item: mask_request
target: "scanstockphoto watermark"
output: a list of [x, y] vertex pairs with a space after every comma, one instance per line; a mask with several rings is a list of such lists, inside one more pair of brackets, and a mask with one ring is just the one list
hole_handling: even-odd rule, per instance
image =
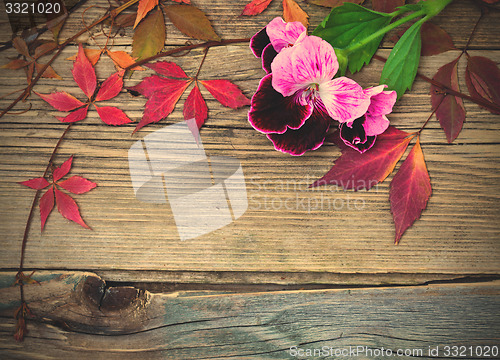
[[365, 199], [357, 192], [350, 190], [344, 190], [347, 188], [371, 188], [369, 192], [378, 192], [378, 186], [377, 181], [373, 180], [368, 181], [351, 179], [344, 182], [340, 181], [332, 183], [319, 182], [317, 186], [312, 188], [309, 186], [318, 179], [307, 176], [299, 180], [267, 180], [257, 177], [250, 178], [248, 192], [248, 204], [250, 210], [272, 210], [305, 211], [309, 213], [324, 210], [332, 211], [349, 210], [364, 210], [366, 207]]

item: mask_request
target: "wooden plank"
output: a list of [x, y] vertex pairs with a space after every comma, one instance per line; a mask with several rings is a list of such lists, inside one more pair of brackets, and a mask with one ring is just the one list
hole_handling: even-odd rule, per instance
[[[486, 347], [499, 346], [500, 316], [497, 310], [500, 303], [500, 282], [460, 284], [440, 284], [416, 287], [364, 288], [229, 294], [213, 292], [178, 292], [167, 294], [156, 294], [127, 287], [106, 287], [100, 278], [90, 273], [40, 273], [34, 275], [42, 285], [29, 285], [25, 287], [26, 300], [37, 317], [29, 323], [29, 333], [23, 344], [14, 342], [11, 336], [13, 331], [12, 311], [17, 305], [18, 289], [9, 286], [14, 277], [14, 273], [0, 273], [0, 353], [3, 358], [43, 359], [68, 358], [77, 352], [81, 356], [94, 359], [117, 359], [124, 356], [131, 359], [232, 359], [290, 359], [295, 351], [328, 351], [326, 358], [339, 358], [334, 352], [357, 349], [359, 358], [384, 358], [375, 354], [382, 349], [410, 351], [406, 354], [425, 358], [446, 357], [446, 346], [463, 346], [460, 351], [485, 351]], [[461, 358], [482, 358], [473, 354]], [[439, 354], [428, 353], [438, 347]], [[403, 356], [397, 358], [410, 359], [415, 357]]]
[[[162, 127], [182, 120], [181, 106], [187, 95], [183, 96], [175, 111], [167, 120], [143, 130], [131, 138], [132, 125], [118, 128], [104, 126], [92, 110], [87, 120], [74, 126], [58, 153], [56, 164], [75, 154], [74, 173], [98, 182], [99, 187], [88, 194], [76, 196], [84, 218], [94, 230], [89, 231], [70, 223], [56, 213], [50, 216], [46, 230], [41, 235], [38, 215], [32, 224], [25, 263], [27, 267], [41, 269], [94, 269], [118, 279], [125, 274], [140, 282], [148, 271], [155, 271], [157, 281], [182, 281], [185, 271], [192, 280], [202, 273], [211, 279], [207, 272], [240, 273], [235, 280], [252, 278], [255, 283], [266, 282], [261, 273], [290, 274], [287, 281], [300, 283], [304, 278], [295, 273], [315, 273], [323, 282], [356, 283], [418, 283], [439, 278], [454, 278], [477, 274], [498, 274], [500, 259], [500, 228], [498, 224], [499, 172], [498, 117], [470, 103], [466, 103], [468, 118], [463, 131], [454, 144], [448, 145], [437, 121], [431, 121], [422, 136], [422, 145], [432, 182], [433, 195], [421, 219], [405, 235], [400, 246], [392, 246], [393, 227], [388, 200], [388, 180], [370, 192], [346, 192], [330, 187], [308, 190], [307, 186], [326, 172], [340, 152], [334, 146], [327, 146], [298, 158], [275, 152], [267, 138], [252, 129], [245, 118], [247, 109], [235, 110], [224, 108], [202, 89], [210, 110], [209, 119], [200, 134], [208, 156], [224, 155], [237, 157], [242, 162], [250, 208], [241, 218], [224, 228], [192, 240], [180, 241], [170, 207], [142, 203], [135, 198], [130, 182], [127, 153], [133, 142]], [[57, 113], [37, 97], [31, 96], [31, 110], [21, 115], [8, 115], [0, 121], [0, 236], [3, 246], [0, 259], [3, 268], [15, 268], [18, 264], [21, 239], [33, 192], [16, 183], [40, 175], [64, 126], [53, 117]], [[263, 74], [259, 61], [252, 56], [245, 43], [211, 50], [200, 75], [206, 79], [230, 78], [250, 97]], [[198, 1], [197, 5], [209, 14], [219, 34], [225, 37], [249, 37], [282, 10], [277, 0], [261, 17], [237, 18], [246, 1]], [[418, 79], [411, 93], [404, 96], [390, 117], [392, 123], [405, 131], [416, 131], [430, 114], [429, 85]], [[452, 34], [458, 46], [463, 46], [476, 16], [469, 3], [457, 2], [435, 21]], [[486, 56], [500, 63], [500, 14], [492, 11], [480, 25], [471, 54]], [[64, 90], [83, 98], [70, 76], [71, 62], [63, 60], [76, 52], [76, 46], [69, 46], [54, 65], [64, 77], [63, 81], [42, 80], [35, 89], [41, 92]], [[145, 101], [124, 92], [108, 103], [120, 107], [136, 121], [141, 117]], [[0, 71], [0, 91], [4, 94], [23, 87], [25, 80], [20, 72]], [[419, 71], [431, 77], [441, 65], [457, 57], [457, 50], [442, 55], [423, 59]], [[377, 84], [382, 64], [376, 61], [354, 77], [365, 86]], [[188, 56], [174, 59], [190, 74], [195, 74], [202, 55], [202, 51], [194, 51]], [[302, 3], [311, 16], [311, 24], [317, 24], [325, 14], [325, 9]], [[96, 69], [101, 80], [114, 70], [109, 59], [104, 58]], [[170, 26], [168, 45], [182, 44], [187, 39]], [[115, 49], [130, 51], [130, 33], [115, 40]], [[125, 85], [133, 85], [152, 71], [134, 73]], [[67, 32], [79, 26], [79, 15], [66, 28]], [[89, 22], [101, 10], [94, 8], [86, 13]], [[14, 98], [15, 93], [0, 101], [1, 108]], [[383, 49], [379, 53], [386, 57], [389, 50]]]

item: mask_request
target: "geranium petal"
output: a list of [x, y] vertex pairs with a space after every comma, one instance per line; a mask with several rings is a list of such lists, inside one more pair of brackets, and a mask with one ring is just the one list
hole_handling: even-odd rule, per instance
[[375, 141], [376, 136], [367, 136], [364, 127], [363, 127], [365, 119], [364, 117], [356, 119], [352, 124], [344, 123], [340, 124], [340, 129], [339, 133], [340, 137], [346, 145], [356, 150], [361, 153], [363, 153], [372, 147]]
[[362, 87], [353, 80], [345, 77], [341, 77], [336, 79], [320, 84], [319, 93], [321, 99], [329, 115], [334, 119], [342, 123], [345, 122], [349, 122], [360, 117], [365, 114], [370, 104], [370, 99], [363, 91]]
[[250, 48], [254, 54], [255, 56], [260, 58], [265, 47], [269, 44], [270, 44], [270, 40], [266, 30], [266, 28], [263, 28], [252, 37], [250, 41]]
[[303, 154], [309, 150], [314, 150], [320, 147], [323, 143], [329, 127], [331, 119], [323, 111], [315, 110], [302, 127], [296, 130], [289, 129], [284, 134], [268, 134], [267, 137], [273, 142], [275, 149], [293, 155], [298, 156]]
[[270, 43], [269, 45], [265, 47], [264, 51], [262, 53], [262, 66], [266, 73], [271, 73], [271, 65], [278, 53], [277, 53], [274, 48]]
[[338, 62], [333, 48], [329, 43], [318, 37], [314, 36], [305, 36], [302, 41], [294, 46], [283, 49], [276, 57], [271, 65], [273, 76], [273, 87], [284, 96], [289, 96], [314, 84], [322, 84], [331, 80], [338, 70]]
[[389, 126], [390, 122], [385, 115], [376, 115], [374, 116], [369, 113], [365, 114], [365, 121], [363, 125], [365, 132], [367, 136], [373, 136], [378, 135], [384, 132]]
[[[369, 91], [368, 93], [370, 97], [370, 105], [368, 109], [368, 113], [375, 116], [378, 115], [386, 115], [392, 112], [393, 107], [397, 99], [397, 95], [396, 91], [383, 91], [375, 92], [369, 89], [365, 89], [365, 95]], [[371, 89], [382, 88], [383, 89], [387, 85], [381, 85]]]
[[276, 17], [267, 25], [266, 29], [269, 39], [275, 50], [279, 53], [282, 49], [290, 46], [294, 44], [297, 40], [306, 30], [305, 26], [300, 22], [292, 22], [288, 23], [284, 21], [281, 17]]
[[313, 109], [310, 105], [302, 106], [295, 101], [293, 96], [288, 97], [284, 97], [273, 88], [272, 83], [272, 74], [268, 74], [262, 79], [256, 92], [253, 96], [251, 102], [251, 108], [249, 112], [249, 123], [257, 130], [264, 133], [283, 133], [289, 128], [296, 129], [301, 127], [311, 114]]

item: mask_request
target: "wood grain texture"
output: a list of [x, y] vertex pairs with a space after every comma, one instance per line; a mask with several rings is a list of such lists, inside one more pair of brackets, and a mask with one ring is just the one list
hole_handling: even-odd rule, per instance
[[[194, 239], [180, 242], [170, 206], [141, 203], [135, 198], [130, 181], [127, 153], [133, 142], [167, 125], [181, 121], [185, 93], [173, 113], [159, 124], [149, 126], [131, 137], [134, 124], [117, 128], [103, 125], [94, 109], [83, 122], [74, 125], [59, 151], [55, 163], [59, 164], [73, 154], [75, 158], [72, 172], [96, 182], [99, 188], [76, 198], [84, 218], [94, 231], [86, 230], [54, 213], [50, 216], [44, 234], [40, 233], [39, 216], [35, 216], [30, 232], [25, 264], [28, 268], [94, 270], [119, 278], [124, 274], [139, 282], [149, 270], [156, 273], [155, 279], [173, 281], [174, 274], [190, 273], [190, 279], [200, 279], [200, 273], [217, 282], [210, 272], [240, 274], [238, 279], [245, 279], [244, 273], [314, 273], [344, 283], [355, 283], [365, 276], [361, 283], [421, 282], [438, 278], [453, 278], [476, 274], [498, 274], [500, 261], [499, 192], [499, 117], [466, 101], [467, 121], [461, 134], [453, 144], [448, 144], [437, 121], [432, 120], [422, 135], [421, 143], [432, 182], [433, 194], [421, 219], [404, 235], [400, 246], [392, 246], [394, 233], [388, 198], [389, 178], [370, 192], [347, 192], [330, 187], [309, 190], [307, 186], [326, 172], [340, 153], [337, 148], [329, 145], [298, 158], [275, 152], [268, 140], [248, 124], [245, 109], [235, 110], [224, 108], [202, 88], [209, 110], [209, 118], [200, 135], [208, 156], [232, 156], [241, 160], [250, 207], [243, 216], [226, 227]], [[18, 266], [22, 234], [34, 191], [20, 186], [17, 182], [41, 175], [54, 145], [65, 127], [53, 116], [59, 114], [34, 95], [28, 101], [17, 106], [17, 110], [32, 108], [22, 115], [8, 115], [0, 120], [0, 235], [2, 243], [0, 262], [4, 270]], [[230, 78], [250, 98], [263, 74], [259, 60], [252, 56], [246, 43], [210, 49], [200, 79]], [[274, 1], [266, 12], [254, 18], [238, 17], [246, 1], [197, 1], [196, 5], [208, 14], [218, 34], [224, 38], [249, 37], [281, 12], [280, 1]], [[430, 114], [429, 84], [417, 79], [411, 92], [403, 96], [390, 117], [392, 124], [405, 131], [416, 131]], [[457, 1], [434, 21], [452, 34], [457, 48], [464, 45], [479, 13], [469, 2]], [[492, 11], [480, 25], [472, 43], [470, 54], [486, 56], [500, 64], [500, 14]], [[75, 44], [65, 50], [53, 65], [64, 78], [60, 81], [42, 79], [34, 89], [39, 92], [68, 91], [83, 100], [83, 96], [70, 76], [71, 61], [63, 60], [77, 52]], [[107, 103], [121, 108], [135, 121], [141, 119], [145, 98], [135, 98], [124, 92]], [[455, 58], [460, 52], [452, 51], [438, 56], [423, 58], [418, 71], [432, 77], [439, 67]], [[25, 81], [22, 72], [0, 70], [1, 95], [23, 88]], [[364, 86], [377, 85], [382, 63], [375, 61], [353, 77]], [[195, 49], [188, 56], [167, 59], [180, 64], [188, 75], [195, 75], [203, 53]], [[326, 9], [302, 2], [313, 28], [326, 14]], [[131, 51], [131, 33], [127, 30], [115, 39], [113, 50]], [[187, 39], [168, 23], [167, 47], [182, 45]], [[103, 80], [114, 71], [111, 61], [105, 56], [97, 66], [98, 79]], [[81, 9], [64, 29], [63, 38], [80, 26]], [[136, 85], [148, 72], [135, 71], [125, 86]], [[88, 23], [99, 16], [100, 8], [91, 8], [85, 15]], [[388, 39], [378, 54], [387, 57], [392, 44]], [[93, 47], [96, 43], [87, 34], [80, 39]], [[0, 106], [5, 107], [15, 94], [0, 100]], [[300, 283], [302, 276], [292, 275], [287, 281]], [[15, 55], [14, 51], [2, 53], [2, 60]], [[266, 282], [264, 274], [252, 280], [258, 283]], [[90, 1], [88, 5], [108, 3], [104, 1]], [[466, 64], [460, 62], [461, 75]]]
[[[364, 348], [357, 358], [364, 359], [384, 358], [369, 353], [382, 349], [398, 350], [423, 351], [421, 357], [429, 359], [429, 349], [440, 348], [439, 356], [444, 356], [445, 346], [498, 346], [500, 319], [497, 309], [500, 304], [500, 282], [457, 285], [433, 285], [417, 287], [406, 287], [227, 294], [215, 292], [178, 292], [167, 294], [157, 294], [128, 287], [105, 287], [105, 283], [93, 273], [54, 273], [39, 272], [34, 276], [42, 283], [25, 286], [26, 299], [36, 316], [29, 324], [29, 334], [22, 345], [11, 340], [12, 325], [11, 314], [17, 304], [18, 288], [8, 287], [14, 278], [14, 273], [0, 273], [0, 356], [5, 359], [58, 359], [79, 356], [95, 359], [217, 359], [290, 359], [294, 347], [305, 350]], [[322, 358], [341, 358], [333, 354]], [[410, 359], [415, 357], [404, 356], [397, 358]], [[465, 358], [481, 358], [474, 355]]]

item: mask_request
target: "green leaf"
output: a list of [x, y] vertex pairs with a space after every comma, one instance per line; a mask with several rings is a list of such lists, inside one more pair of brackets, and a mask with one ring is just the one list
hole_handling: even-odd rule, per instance
[[[359, 42], [375, 32], [386, 26], [391, 22], [393, 15], [373, 11], [352, 3], [344, 3], [344, 5], [333, 9], [331, 12], [313, 32], [312, 34], [320, 37], [327, 41], [336, 49], [344, 49]], [[377, 49], [384, 35], [381, 35], [364, 46], [348, 54], [348, 64], [349, 70], [353, 73], [358, 71], [371, 60]]]
[[166, 37], [166, 31], [163, 13], [159, 7], [155, 10], [150, 12], [139, 24], [136, 28], [134, 33], [132, 45], [132, 56], [137, 58], [139, 60], [155, 55], [163, 49]]
[[381, 75], [380, 84], [386, 84], [390, 90], [395, 90], [398, 95], [398, 99], [403, 95], [406, 90], [411, 88], [416, 75], [419, 63], [421, 48], [421, 37], [420, 30], [424, 19], [421, 19], [412, 25], [403, 35], [394, 47], [384, 67]]

